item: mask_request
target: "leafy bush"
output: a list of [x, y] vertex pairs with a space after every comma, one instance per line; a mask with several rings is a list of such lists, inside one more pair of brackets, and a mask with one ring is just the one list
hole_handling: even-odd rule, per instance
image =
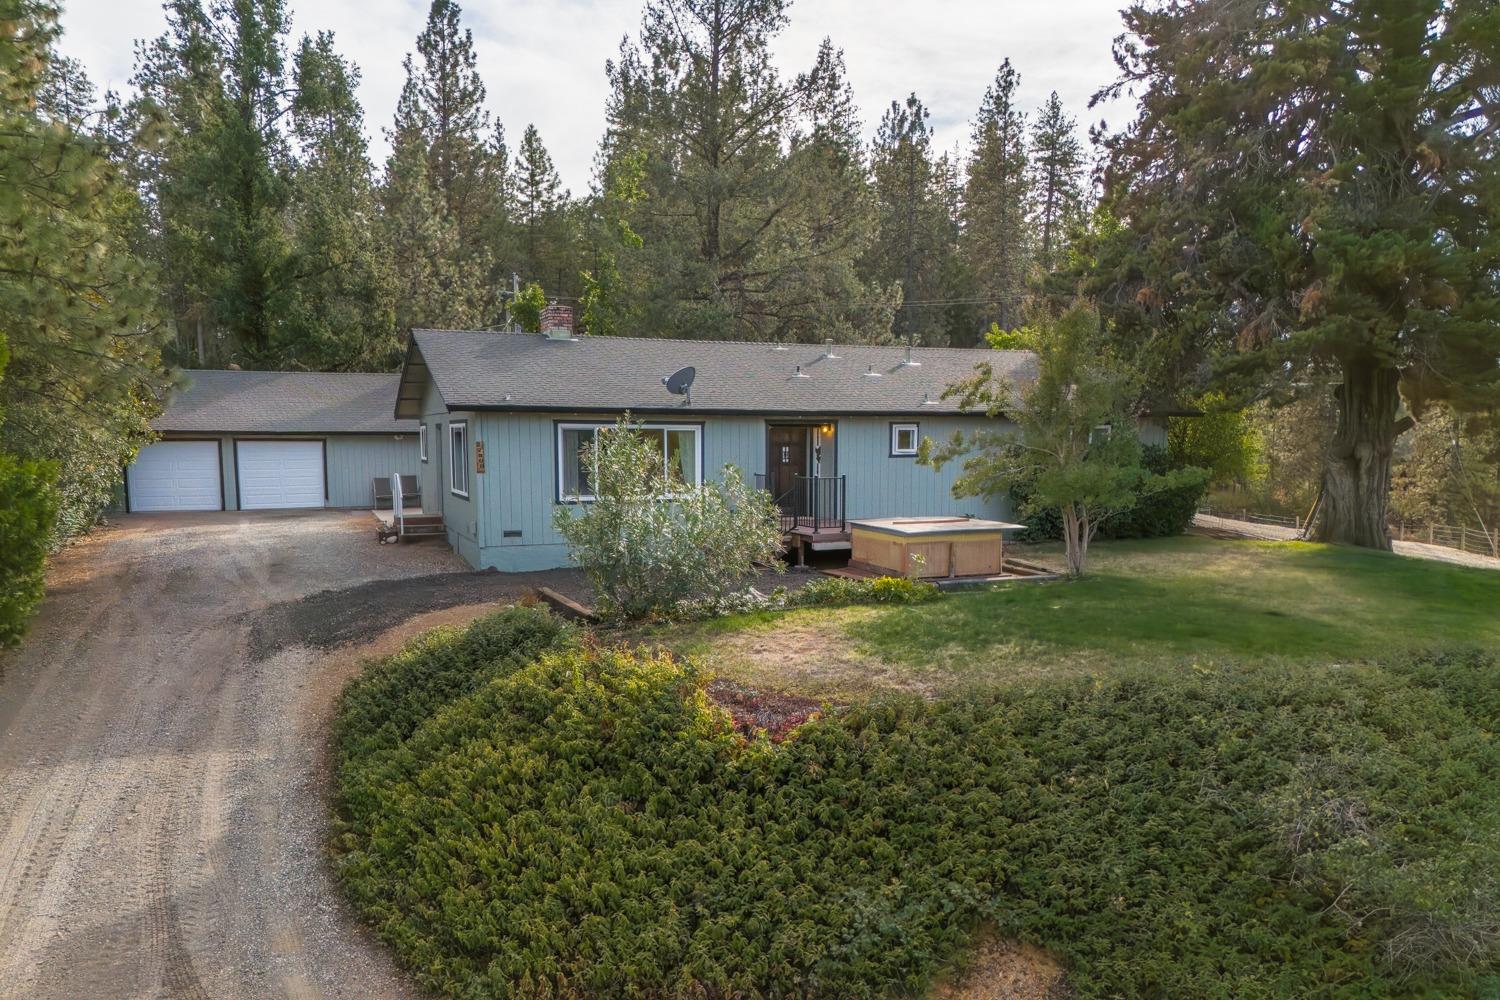
[[886, 576], [868, 580], [857, 580], [834, 577], [819, 578], [788, 594], [786, 602], [787, 607], [830, 606], [873, 603], [900, 604], [915, 604], [937, 599], [942, 593], [934, 584], [900, 577]]
[[0, 646], [14, 645], [22, 637], [30, 613], [42, 598], [46, 557], [58, 507], [58, 499], [54, 484], [57, 469], [50, 463], [25, 460], [0, 452]]
[[[744, 741], [705, 696], [695, 669], [667, 658], [585, 645], [544, 653], [536, 664], [500, 671], [420, 724], [397, 752], [347, 755], [341, 776], [346, 826], [336, 865], [354, 901], [424, 983], [450, 996], [919, 996], [987, 930], [1051, 948], [1065, 959], [1078, 996], [1374, 997], [1461, 995], [1496, 965], [1494, 872], [1500, 871], [1500, 750], [1491, 721], [1500, 668], [1489, 658], [1314, 670], [1272, 667], [1079, 680], [928, 704], [912, 698], [875, 702], [806, 724], [784, 742]], [[1469, 948], [1409, 947], [1412, 937]]]
[[[1182, 534], [1190, 524], [1207, 490], [1208, 474], [1195, 469], [1198, 475], [1182, 476], [1184, 481], [1177, 487], [1156, 492], [1131, 509], [1103, 522], [1099, 532], [1100, 537], [1118, 539], [1168, 537]], [[1062, 533], [1061, 518], [1055, 510], [1036, 511], [1023, 520], [1028, 529], [1019, 536], [1022, 541], [1032, 542], [1059, 539]], [[1142, 448], [1142, 465], [1150, 474], [1161, 475], [1175, 471], [1167, 450], [1158, 446], [1148, 445]], [[1017, 510], [1026, 507], [1024, 495], [1013, 498]]]
[[738, 469], [726, 465], [721, 482], [707, 481], [698, 489], [683, 482], [675, 462], [665, 463], [660, 436], [638, 433], [627, 415], [614, 427], [601, 429], [584, 460], [591, 463], [594, 501], [579, 508], [559, 507], [554, 524], [569, 546], [570, 555], [591, 579], [602, 616], [631, 619], [669, 613], [685, 600], [717, 601], [742, 589], [756, 573], [755, 564], [776, 565], [782, 541], [778, 513], [768, 493], [748, 487]]

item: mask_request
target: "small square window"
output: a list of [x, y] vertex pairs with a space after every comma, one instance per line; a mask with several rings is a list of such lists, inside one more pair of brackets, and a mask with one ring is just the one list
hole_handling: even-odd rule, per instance
[[1112, 424], [1108, 423], [1103, 423], [1094, 427], [1090, 433], [1089, 438], [1089, 443], [1092, 444], [1108, 440], [1112, 433]]
[[918, 454], [919, 444], [919, 425], [915, 423], [892, 423], [891, 428], [891, 436], [890, 453], [893, 457], [914, 456]]

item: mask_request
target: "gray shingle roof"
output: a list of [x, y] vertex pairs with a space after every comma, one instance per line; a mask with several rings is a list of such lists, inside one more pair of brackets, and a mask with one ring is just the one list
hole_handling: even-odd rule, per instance
[[[792, 413], [811, 415], [957, 413], [957, 401], [940, 399], [946, 386], [971, 374], [976, 363], [990, 361], [997, 373], [1019, 383], [1035, 379], [1036, 359], [1030, 352], [916, 347], [911, 356], [917, 365], [903, 365], [903, 346], [835, 345], [830, 359], [821, 345], [786, 345], [785, 350], [766, 343], [584, 336], [571, 341], [551, 341], [539, 335], [466, 331], [414, 330], [415, 352], [409, 355], [403, 396], [414, 396], [413, 374], [424, 362], [449, 409], [576, 410], [655, 412], [689, 409], [682, 398], [667, 393], [661, 379], [686, 365], [697, 368], [690, 409], [695, 412]], [[404, 399], [402, 413], [417, 412]]]
[[190, 386], [170, 399], [162, 415], [152, 422], [155, 429], [165, 432], [212, 432], [268, 434], [291, 433], [416, 433], [416, 421], [394, 419], [392, 410], [400, 378], [398, 374], [382, 374], [194, 370], [185, 373]]

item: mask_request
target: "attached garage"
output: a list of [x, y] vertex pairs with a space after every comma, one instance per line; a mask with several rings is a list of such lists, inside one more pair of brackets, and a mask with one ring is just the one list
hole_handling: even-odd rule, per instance
[[223, 509], [220, 442], [212, 440], [173, 440], [158, 442], [144, 447], [127, 471], [127, 495], [129, 510], [141, 512], [166, 511], [217, 511]]
[[421, 471], [417, 421], [393, 416], [400, 376], [389, 374], [193, 370], [185, 373], [188, 384], [170, 398], [151, 426], [164, 439], [145, 448], [126, 472], [128, 511], [189, 511], [368, 508], [375, 505], [375, 482], [397, 474], [414, 477]]
[[235, 445], [239, 508], [244, 510], [265, 509], [320, 508], [326, 505], [325, 446], [321, 440], [236, 440]]

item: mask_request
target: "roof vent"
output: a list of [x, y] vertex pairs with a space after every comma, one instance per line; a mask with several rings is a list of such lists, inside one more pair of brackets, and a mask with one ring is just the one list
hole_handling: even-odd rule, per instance
[[825, 350], [822, 357], [826, 360], [837, 360], [842, 357], [834, 353], [834, 341], [831, 337], [824, 340]]
[[912, 359], [912, 345], [909, 341], [905, 348], [904, 356], [900, 364], [901, 367], [921, 367], [921, 362]]
[[788, 351], [790, 348], [784, 343], [778, 341], [773, 343], [770, 350], [779, 352]]
[[939, 405], [939, 401], [930, 398], [930, 393], [924, 391], [924, 397], [921, 405], [928, 406]]
[[864, 373], [865, 377], [870, 378], [878, 378], [882, 377], [882, 373], [875, 371], [873, 364], [870, 364], [866, 373]]
[[802, 366], [800, 364], [795, 367], [795, 371], [791, 377], [796, 378], [809, 378], [810, 376], [802, 370]]
[[543, 309], [540, 315], [540, 328], [543, 335], [550, 340], [573, 340], [573, 315], [571, 307], [560, 304], [554, 300]]

